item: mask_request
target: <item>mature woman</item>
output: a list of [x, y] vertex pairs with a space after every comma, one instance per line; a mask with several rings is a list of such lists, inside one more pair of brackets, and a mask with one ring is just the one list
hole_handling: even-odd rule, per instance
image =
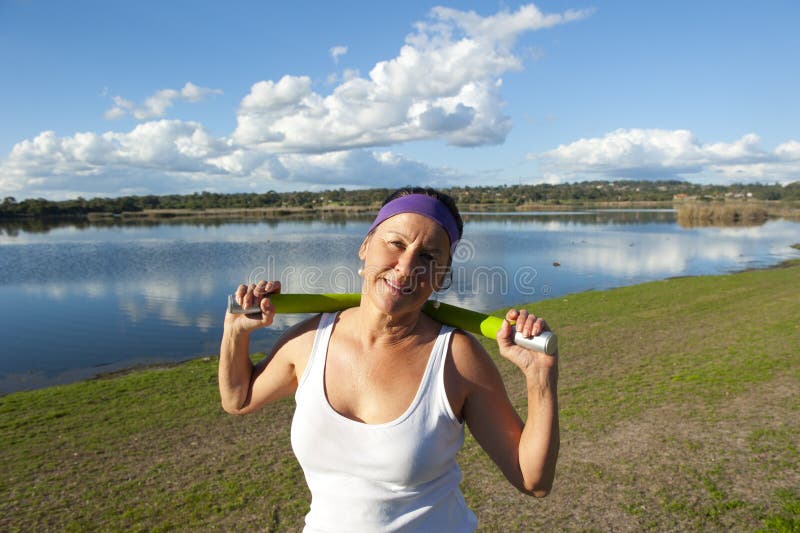
[[549, 329], [545, 321], [523, 310], [510, 309], [497, 338], [500, 354], [518, 366], [526, 378], [528, 403], [527, 421], [523, 422], [511, 405], [498, 370], [483, 347], [469, 334], [440, 324], [421, 312], [426, 300], [446, 283], [453, 251], [464, 226], [453, 199], [432, 189], [409, 188], [397, 191], [387, 199], [359, 249], [363, 281], [361, 305], [335, 314], [317, 315], [286, 331], [266, 359], [254, 367], [248, 356], [250, 333], [272, 323], [275, 311], [268, 297], [281, 289], [277, 280], [237, 288], [236, 302], [245, 307], [260, 305], [260, 315], [226, 315], [220, 357], [219, 384], [223, 408], [231, 414], [245, 414], [294, 393], [297, 405], [291, 428], [291, 444], [304, 472], [313, 499], [304, 531], [474, 531], [477, 519], [467, 507], [459, 489], [461, 474], [455, 458], [464, 440], [464, 423], [510, 482], [523, 493], [544, 497], [552, 487], [559, 444], [557, 401], [557, 357], [513, 345], [514, 329], [529, 337]]

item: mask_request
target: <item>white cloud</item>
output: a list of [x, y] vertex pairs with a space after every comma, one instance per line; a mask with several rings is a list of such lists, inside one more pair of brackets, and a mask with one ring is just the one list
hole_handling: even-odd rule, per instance
[[[587, 16], [589, 11], [569, 11], [563, 14], [543, 14], [532, 4], [514, 12], [503, 11], [488, 17], [446, 8], [434, 8], [426, 21], [416, 24], [416, 31], [408, 36], [397, 57], [377, 63], [364, 78], [353, 72], [341, 77], [340, 84], [327, 96], [313, 91], [308, 77], [285, 76], [278, 81], [262, 81], [253, 85], [238, 110], [238, 126], [231, 137], [238, 143], [274, 153], [337, 151], [361, 147], [386, 146], [413, 140], [443, 138], [451, 145], [468, 146], [503, 142], [511, 127], [511, 120], [502, 113], [503, 104], [499, 94], [502, 73], [522, 69], [522, 61], [512, 51], [513, 44], [522, 33], [561, 24]], [[330, 53], [336, 58], [341, 49], [335, 46]], [[339, 76], [328, 76], [329, 84], [339, 80]]]
[[113, 96], [114, 106], [104, 113], [105, 118], [111, 120], [122, 117], [131, 112], [135, 109], [135, 104], [119, 96]]
[[332, 73], [327, 76], [326, 81], [326, 85], [333, 85], [339, 82], [345, 82], [359, 77], [360, 73], [358, 69], [346, 69], [340, 74], [336, 73]]
[[319, 154], [285, 154], [278, 157], [279, 162], [293, 180], [309, 188], [330, 187], [362, 187], [367, 186], [398, 187], [411, 184], [428, 185], [441, 185], [459, 177], [451, 170], [441, 168], [437, 169], [390, 151], [349, 150]]
[[338, 64], [339, 57], [345, 55], [348, 51], [348, 47], [340, 45], [332, 47], [329, 51], [334, 61], [334, 62]]
[[472, 11], [465, 12], [445, 7], [435, 7], [432, 11], [435, 19], [442, 22], [452, 22], [464, 30], [468, 36], [478, 41], [500, 43], [510, 48], [517, 34], [527, 31], [533, 31], [547, 28], [585, 18], [593, 13], [594, 9], [578, 10], [568, 10], [563, 14], [544, 14], [533, 4], [522, 6], [515, 12], [502, 11], [493, 16], [487, 17], [481, 17]]
[[787, 161], [796, 160], [800, 160], [800, 142], [795, 140], [791, 140], [778, 146], [775, 150], [775, 154], [780, 158]]
[[[366, 76], [351, 68], [328, 79], [334, 86], [327, 95], [315, 91], [310, 76], [289, 76], [255, 82], [239, 104], [236, 129], [225, 137], [212, 137], [200, 122], [161, 119], [175, 102], [196, 102], [223, 91], [187, 83], [180, 89], [159, 89], [140, 104], [117, 95], [104, 115], [110, 119], [130, 116], [142, 122], [130, 131], [85, 132], [62, 137], [49, 130], [18, 143], [0, 164], [0, 191], [20, 197], [42, 196], [53, 198], [106, 195], [185, 192], [317, 188], [327, 186], [389, 186], [415, 183], [441, 185], [464, 180], [449, 169], [431, 167], [384, 148], [411, 140], [441, 139], [453, 145], [470, 146], [502, 143], [511, 128], [511, 119], [503, 113], [502, 74], [522, 68], [522, 59], [511, 50], [520, 34], [586, 17], [590, 11], [568, 11], [562, 14], [543, 14], [534, 6], [524, 6], [515, 11], [504, 10], [487, 17], [451, 9], [437, 8], [408, 35], [397, 56], [375, 64]], [[335, 61], [348, 51], [343, 45], [329, 49]]]
[[800, 142], [790, 140], [769, 151], [759, 147], [760, 138], [752, 133], [732, 142], [701, 143], [690, 130], [634, 129], [619, 129], [597, 138], [582, 139], [530, 157], [542, 161], [549, 174], [562, 176], [566, 179], [594, 174], [606, 178], [632, 178], [641, 179], [684, 178], [688, 176], [723, 178], [732, 181], [750, 181], [787, 182], [797, 180], [800, 175]]
[[133, 102], [118, 96], [111, 97], [115, 105], [104, 113], [105, 118], [110, 120], [123, 117], [129, 114], [138, 120], [145, 120], [162, 117], [176, 100], [195, 103], [202, 101], [205, 97], [215, 94], [223, 94], [221, 89], [212, 89], [198, 86], [188, 81], [181, 90], [170, 89], [161, 89], [146, 99], [142, 105], [136, 106]]
[[180, 97], [185, 100], [191, 102], [199, 102], [207, 96], [215, 94], [222, 94], [222, 89], [212, 89], [198, 86], [188, 81], [181, 90], [180, 93]]
[[[199, 123], [170, 120], [162, 120], [140, 124], [129, 132], [79, 133], [69, 137], [59, 137], [52, 131], [43, 132], [34, 138], [15, 144], [8, 158], [0, 166], [0, 173], [5, 176], [4, 182], [0, 182], [0, 189], [8, 191], [27, 191], [49, 197], [66, 190], [117, 193], [124, 188], [140, 190], [136, 182], [152, 184], [164, 179], [164, 175], [199, 173], [213, 174], [221, 171], [206, 161], [230, 149], [225, 141], [211, 137]], [[140, 180], [139, 175], [147, 177]]]
[[129, 132], [81, 133], [61, 138], [50, 130], [15, 145], [6, 161], [0, 164], [0, 194], [11, 194], [20, 198], [42, 196], [55, 199], [75, 197], [114, 196], [122, 194], [187, 193], [199, 190], [216, 190], [220, 191], [316, 189], [328, 187], [398, 186], [413, 183], [440, 184], [459, 178], [447, 169], [437, 169], [388, 151], [353, 150], [315, 154], [272, 154], [236, 145], [229, 139], [212, 137], [200, 123], [172, 120], [161, 120], [139, 124]]

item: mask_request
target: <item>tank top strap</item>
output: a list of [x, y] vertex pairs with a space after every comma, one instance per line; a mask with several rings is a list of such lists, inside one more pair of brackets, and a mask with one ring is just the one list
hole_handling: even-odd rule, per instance
[[432, 366], [434, 373], [437, 377], [443, 371], [445, 359], [449, 348], [451, 334], [455, 329], [451, 326], [445, 325], [443, 324], [432, 349], [432, 352], [430, 356], [433, 359]]
[[334, 325], [338, 312], [334, 313], [323, 313], [318, 324], [313, 345], [305, 370], [298, 383], [297, 391], [298, 393], [310, 379], [315, 382], [323, 379], [327, 349]]
[[431, 354], [431, 375], [427, 386], [431, 392], [427, 396], [433, 404], [438, 412], [442, 412], [455, 423], [460, 423], [455, 416], [453, 412], [446, 392], [444, 378], [446, 361], [450, 346], [452, 334], [455, 329], [454, 327], [443, 324], [440, 331]]

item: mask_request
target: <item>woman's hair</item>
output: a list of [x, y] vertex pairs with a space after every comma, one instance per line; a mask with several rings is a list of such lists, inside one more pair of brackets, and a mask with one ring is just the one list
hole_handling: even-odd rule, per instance
[[463, 234], [463, 221], [454, 199], [449, 195], [429, 187], [408, 186], [396, 190], [389, 195], [384, 201], [382, 205], [383, 206], [395, 199], [412, 194], [422, 194], [436, 199], [443, 203], [448, 209], [455, 219], [458, 230], [459, 240]]

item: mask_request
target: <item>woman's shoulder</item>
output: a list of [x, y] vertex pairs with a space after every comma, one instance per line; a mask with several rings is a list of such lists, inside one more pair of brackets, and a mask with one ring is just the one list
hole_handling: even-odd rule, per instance
[[450, 349], [450, 352], [454, 368], [459, 376], [470, 381], [479, 381], [480, 376], [484, 374], [487, 370], [496, 368], [491, 357], [485, 348], [477, 338], [469, 333], [459, 329], [453, 331]]
[[297, 355], [306, 356], [311, 352], [318, 327], [322, 318], [322, 314], [317, 314], [303, 320], [287, 329], [280, 337], [273, 347], [273, 352], [294, 359]]
[[467, 357], [478, 357], [489, 354], [479, 340], [472, 334], [463, 330], [455, 328], [452, 334], [451, 349], [453, 353]]

